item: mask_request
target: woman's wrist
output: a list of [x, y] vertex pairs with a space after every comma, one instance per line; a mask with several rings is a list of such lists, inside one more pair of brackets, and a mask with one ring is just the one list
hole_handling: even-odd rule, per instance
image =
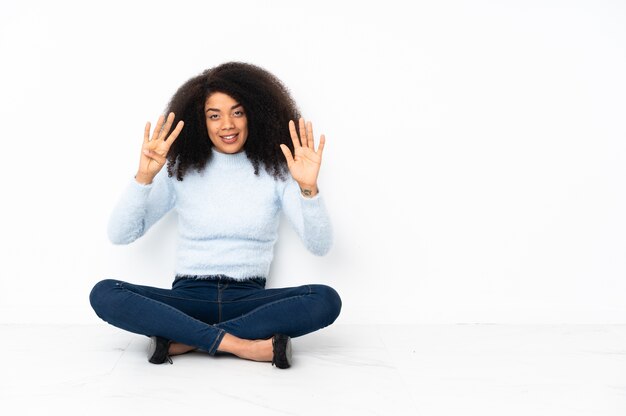
[[317, 185], [309, 185], [298, 183], [299, 186], [301, 194], [305, 197], [310, 198], [314, 197], [319, 191]]
[[150, 185], [155, 177], [139, 172], [135, 175], [135, 180], [140, 184], [145, 185]]

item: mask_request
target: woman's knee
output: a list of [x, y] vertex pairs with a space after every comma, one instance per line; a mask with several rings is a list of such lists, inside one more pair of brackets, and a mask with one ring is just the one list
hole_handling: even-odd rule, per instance
[[99, 317], [106, 320], [107, 311], [110, 307], [112, 302], [112, 298], [116, 290], [121, 282], [118, 280], [106, 279], [97, 283], [92, 289], [89, 296], [91, 306]]
[[325, 326], [332, 324], [336, 320], [340, 313], [342, 306], [342, 302], [340, 297], [336, 290], [329, 286], [323, 285], [311, 285], [313, 292], [316, 293], [324, 308], [322, 308], [324, 315]]

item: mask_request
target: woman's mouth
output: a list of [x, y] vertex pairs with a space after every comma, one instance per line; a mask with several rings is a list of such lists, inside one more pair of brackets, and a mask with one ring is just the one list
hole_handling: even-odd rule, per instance
[[237, 139], [238, 137], [238, 133], [235, 134], [223, 136], [220, 136], [221, 140], [225, 143], [230, 144], [234, 143]]

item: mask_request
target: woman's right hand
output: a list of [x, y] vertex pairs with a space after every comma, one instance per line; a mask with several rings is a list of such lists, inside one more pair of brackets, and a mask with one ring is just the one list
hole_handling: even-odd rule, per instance
[[138, 171], [135, 177], [136, 181], [142, 184], [150, 184], [157, 174], [165, 164], [167, 154], [171, 146], [180, 133], [184, 125], [182, 120], [178, 122], [174, 130], [167, 136], [175, 117], [174, 113], [170, 113], [166, 121], [163, 115], [160, 116], [150, 139], [150, 135], [151, 123], [147, 122], [144, 132], [144, 138]]

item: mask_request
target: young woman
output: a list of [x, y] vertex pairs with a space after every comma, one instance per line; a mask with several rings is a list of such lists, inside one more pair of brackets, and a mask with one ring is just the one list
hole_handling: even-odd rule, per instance
[[308, 250], [317, 255], [326, 255], [332, 244], [332, 228], [317, 185], [325, 141], [323, 134], [316, 148], [312, 125], [301, 118], [297, 106], [282, 82], [264, 69], [247, 63], [229, 62], [207, 70], [183, 84], [170, 100], [165, 116], [160, 117], [152, 134], [150, 123], [146, 124], [138, 171], [112, 213], [108, 230], [111, 241], [116, 244], [128, 244], [145, 234], [150, 227], [173, 208], [178, 214], [178, 241], [175, 278], [171, 289], [142, 286], [110, 279], [96, 283], [90, 294], [91, 305], [100, 318], [119, 328], [151, 337], [148, 361], [158, 364], [171, 361], [170, 357], [198, 349], [213, 355], [220, 350], [250, 360], [271, 362], [280, 369], [291, 366], [291, 338], [310, 333], [333, 323], [340, 313], [341, 301], [336, 291], [329, 286], [313, 284], [298, 287], [266, 289], [265, 285], [277, 236], [280, 211], [285, 214]]

